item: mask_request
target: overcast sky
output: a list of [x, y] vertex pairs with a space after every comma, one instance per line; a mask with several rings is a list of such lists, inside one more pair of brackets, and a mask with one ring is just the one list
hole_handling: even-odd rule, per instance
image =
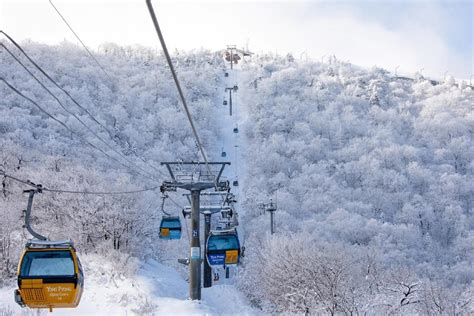
[[[469, 79], [474, 72], [473, 37], [473, 25], [474, 7], [472, 0], [458, 1], [388, 1], [270, 1], [266, 0], [254, 1], [188, 1], [154, 0], [153, 3], [169, 49], [191, 49], [204, 47], [215, 50], [224, 48], [226, 44], [235, 44], [240, 47], [248, 45], [249, 49], [256, 52], [276, 52], [280, 54], [293, 53], [296, 58], [307, 57], [319, 60], [330, 54], [358, 65], [369, 67], [375, 65], [394, 71], [398, 66], [398, 72], [410, 74], [419, 71], [428, 76], [442, 78], [446, 72], [456, 77]], [[159, 44], [144, 0], [52, 0], [86, 44], [95, 49], [104, 41], [130, 45], [137, 44], [155, 47]], [[57, 43], [65, 40], [78, 43], [47, 0], [0, 0], [0, 28], [19, 40], [30, 39], [38, 42]]]

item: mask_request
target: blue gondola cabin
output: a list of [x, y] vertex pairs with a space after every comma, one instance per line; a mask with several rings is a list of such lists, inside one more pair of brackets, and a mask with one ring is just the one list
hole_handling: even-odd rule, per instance
[[241, 250], [240, 249], [240, 245], [236, 229], [230, 229], [232, 230], [212, 231], [207, 241], [207, 252], [206, 254], [207, 260], [210, 266], [222, 266], [237, 265], [240, 261]]
[[180, 220], [178, 216], [164, 216], [161, 221], [160, 228], [160, 238], [163, 239], [180, 239], [181, 237], [181, 231], [182, 229]]

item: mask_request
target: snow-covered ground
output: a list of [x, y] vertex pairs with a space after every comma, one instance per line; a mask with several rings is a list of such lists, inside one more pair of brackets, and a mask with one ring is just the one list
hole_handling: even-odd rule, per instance
[[[187, 300], [188, 284], [177, 271], [154, 260], [150, 260], [140, 265], [135, 274], [130, 276], [117, 275], [112, 277], [106, 273], [107, 270], [113, 271], [112, 262], [104, 263], [98, 256], [84, 256], [83, 261], [84, 265], [90, 273], [86, 273], [85, 289], [80, 305], [74, 309], [57, 309], [52, 312], [56, 315], [188, 315], [215, 315], [232, 314], [247, 315], [256, 314], [256, 311], [250, 308], [249, 303], [243, 295], [232, 285], [216, 285], [208, 289], [202, 289], [202, 302]], [[0, 290], [0, 315], [25, 315], [32, 314], [31, 310], [20, 308], [13, 300], [13, 292], [15, 285], [5, 287]], [[44, 309], [40, 314], [49, 314]]]

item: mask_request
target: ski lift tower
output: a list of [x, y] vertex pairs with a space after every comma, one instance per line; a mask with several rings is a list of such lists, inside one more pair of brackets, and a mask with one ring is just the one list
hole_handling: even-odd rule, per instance
[[221, 177], [226, 165], [230, 165], [230, 162], [163, 162], [160, 164], [166, 166], [170, 174], [171, 181], [164, 181], [161, 187], [161, 192], [170, 191], [176, 191], [178, 188], [190, 191], [191, 195], [191, 223], [192, 237], [190, 247], [189, 270], [190, 274], [189, 281], [189, 298], [192, 300], [201, 300], [201, 265], [202, 261], [201, 254], [200, 231], [200, 197], [201, 191], [213, 188], [217, 191], [229, 191], [229, 181], [221, 181]]
[[277, 205], [271, 198], [269, 203], [264, 203], [260, 205], [260, 208], [270, 213], [270, 231], [272, 235], [273, 235], [275, 231], [274, 222], [274, 214], [277, 209]]
[[227, 45], [227, 50], [230, 51], [230, 61], [231, 69], [233, 69], [234, 57], [234, 50], [236, 50], [236, 45]]
[[[220, 213], [224, 212], [228, 214], [234, 212], [230, 206], [225, 206], [220, 203], [219, 204], [205, 205], [200, 205], [200, 213], [204, 215], [204, 253], [207, 253], [207, 241], [209, 237], [211, 229], [211, 216], [216, 213]], [[207, 260], [204, 260], [203, 286], [203, 287], [208, 288], [212, 286], [212, 269]], [[192, 211], [190, 206], [188, 206], [183, 209], [183, 215], [190, 215]], [[190, 194], [185, 194], [190, 200]], [[226, 195], [228, 193], [222, 193], [222, 195]], [[201, 195], [207, 195], [205, 192]]]
[[232, 92], [237, 92], [238, 88], [237, 84], [232, 87], [227, 87], [225, 88], [225, 92], [229, 91], [229, 115], [232, 116]]

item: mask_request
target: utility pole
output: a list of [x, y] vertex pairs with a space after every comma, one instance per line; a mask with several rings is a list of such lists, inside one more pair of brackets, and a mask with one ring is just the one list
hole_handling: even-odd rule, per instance
[[229, 91], [229, 113], [231, 117], [232, 115], [232, 92], [236, 92], [238, 90], [238, 86], [236, 85], [232, 86], [234, 87], [227, 87], [225, 88], [225, 92]]
[[[230, 165], [230, 162], [162, 162], [161, 165], [165, 165], [169, 172], [172, 180], [170, 181], [164, 181], [161, 187], [161, 192], [172, 191], [176, 191], [177, 188], [188, 190], [191, 194], [191, 225], [192, 237], [190, 247], [190, 256], [189, 260], [177, 260], [180, 262], [185, 262], [189, 264], [189, 298], [192, 300], [201, 300], [201, 264], [203, 260], [201, 255], [200, 228], [200, 195], [203, 190], [214, 188], [218, 191], [226, 191], [230, 188], [228, 181], [220, 181], [221, 176], [226, 165]], [[207, 166], [205, 167], [217, 166], [221, 166], [216, 174], [204, 173], [200, 170], [196, 172], [196, 167]], [[182, 170], [186, 167], [190, 167], [190, 171], [186, 172]], [[172, 167], [179, 170], [179, 172], [174, 173]]]

